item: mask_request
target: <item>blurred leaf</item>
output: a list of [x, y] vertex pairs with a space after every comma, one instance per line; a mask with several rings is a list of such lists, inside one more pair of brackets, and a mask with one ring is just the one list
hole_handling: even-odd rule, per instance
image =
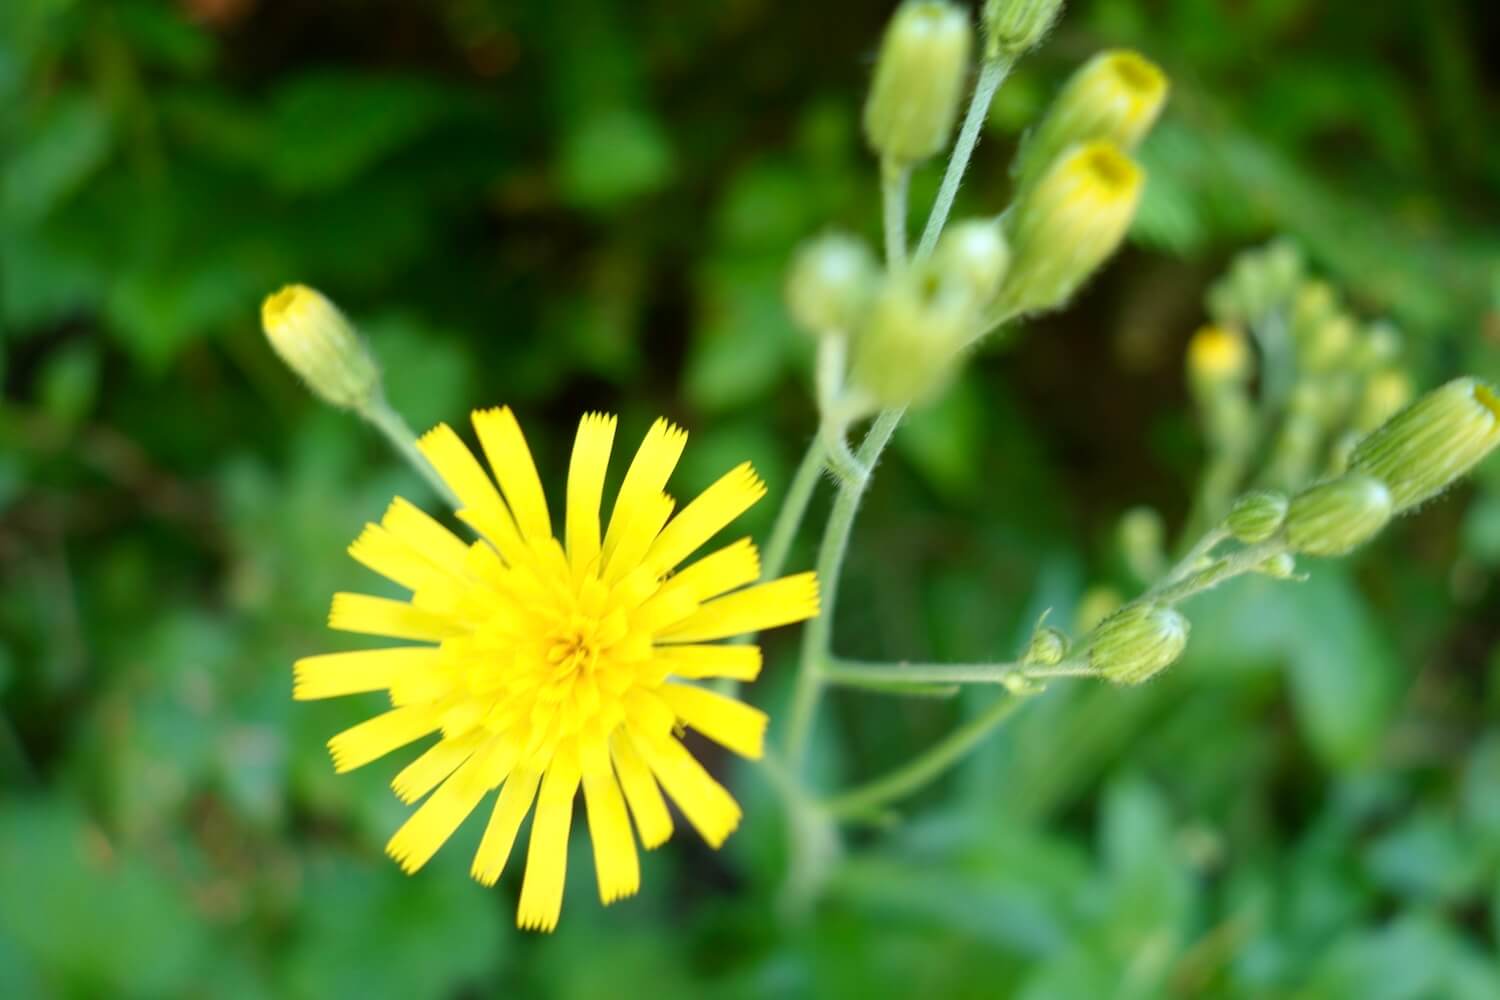
[[48, 214], [102, 165], [110, 151], [111, 127], [105, 109], [87, 95], [72, 90], [48, 101], [23, 129], [0, 174], [0, 217], [15, 225], [35, 222]]
[[659, 190], [670, 181], [674, 167], [673, 154], [666, 135], [655, 118], [643, 110], [617, 108], [592, 113], [573, 128], [565, 138], [558, 166], [558, 183], [564, 200], [580, 208], [602, 210]]

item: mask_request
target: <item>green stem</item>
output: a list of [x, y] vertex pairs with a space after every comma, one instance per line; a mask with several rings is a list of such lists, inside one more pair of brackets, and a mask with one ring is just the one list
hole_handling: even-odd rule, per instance
[[884, 776], [835, 797], [826, 803], [825, 808], [835, 817], [841, 819], [865, 818], [877, 812], [886, 804], [911, 794], [939, 776], [961, 760], [993, 730], [1009, 718], [1028, 698], [1026, 694], [1012, 693], [997, 699], [980, 714], [952, 731], [949, 735], [908, 763]]
[[1247, 547], [1222, 558], [1201, 571], [1175, 582], [1171, 582], [1148, 593], [1142, 600], [1149, 599], [1163, 604], [1174, 605], [1235, 577], [1252, 571], [1269, 559], [1285, 552], [1287, 548], [1284, 541], [1274, 539], [1267, 542]]
[[825, 684], [856, 686], [874, 685], [884, 687], [896, 684], [986, 684], [1009, 685], [1018, 681], [1092, 675], [1096, 672], [1083, 661], [1067, 661], [1051, 666], [1029, 665], [1019, 662], [976, 663], [972, 664], [914, 663], [885, 663], [828, 658], [823, 665], [822, 678]]
[[[786, 740], [788, 764], [796, 769], [805, 753], [822, 684], [822, 674], [831, 644], [832, 624], [836, 608], [841, 574], [854, 518], [870, 478], [868, 470], [865, 475], [841, 481], [820, 545], [816, 568], [821, 594], [821, 613], [809, 622], [803, 631], [801, 662], [795, 684]], [[873, 470], [876, 461], [888, 443], [904, 413], [902, 409], [891, 409], [878, 415], [860, 448], [857, 458], [864, 469]]]
[[911, 167], [886, 159], [881, 166], [883, 221], [885, 248], [887, 263], [892, 270], [900, 270], [905, 266], [907, 250], [906, 236], [908, 187]]
[[998, 57], [987, 60], [982, 66], [974, 91], [937, 195], [915, 255], [916, 260], [921, 261], [931, 254], [944, 227], [964, 175], [980, 136], [984, 121], [996, 92], [1008, 74], [1013, 63], [1009, 58]]
[[771, 580], [780, 576], [824, 466], [824, 453], [820, 439], [815, 438], [809, 444], [787, 490], [763, 553], [761, 580]]
[[446, 502], [456, 509], [463, 505], [418, 448], [415, 435], [406, 422], [382, 397], [377, 397], [369, 406], [359, 412], [360, 416], [383, 435], [398, 454], [412, 466]]

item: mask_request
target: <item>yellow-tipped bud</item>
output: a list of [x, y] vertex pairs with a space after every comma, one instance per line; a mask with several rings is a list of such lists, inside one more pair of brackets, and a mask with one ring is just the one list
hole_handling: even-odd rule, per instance
[[1118, 248], [1136, 212], [1144, 182], [1144, 173], [1137, 164], [1110, 142], [1091, 142], [1065, 152], [1016, 203], [1007, 219], [1013, 260], [1002, 289], [1002, 300], [1011, 312], [1028, 312], [1060, 306]]
[[1368, 432], [1380, 426], [1411, 402], [1414, 390], [1410, 377], [1404, 371], [1393, 369], [1375, 373], [1366, 381], [1357, 408], [1354, 423], [1356, 431]]
[[1168, 82], [1164, 73], [1152, 62], [1130, 50], [1100, 52], [1075, 72], [1026, 143], [1017, 164], [1017, 188], [1024, 192], [1066, 148], [1083, 143], [1104, 140], [1127, 152], [1135, 148], [1157, 120], [1167, 98]]
[[941, 273], [957, 278], [969, 289], [976, 304], [984, 306], [996, 298], [1012, 257], [1001, 226], [993, 220], [973, 219], [957, 222], [946, 228], [936, 250], [933, 267]]
[[875, 297], [863, 329], [853, 342], [852, 381], [883, 407], [905, 406], [929, 398], [946, 383], [975, 325], [978, 310], [963, 281], [924, 266], [888, 275]]
[[860, 324], [867, 310], [878, 279], [879, 267], [872, 251], [861, 239], [842, 233], [828, 233], [804, 244], [795, 254], [788, 275], [785, 291], [788, 308], [794, 322], [805, 331], [817, 335], [850, 335]]
[[1500, 442], [1500, 399], [1494, 387], [1470, 376], [1454, 380], [1422, 397], [1364, 438], [1350, 458], [1350, 469], [1376, 478], [1388, 485], [1397, 511], [1404, 511], [1440, 493], [1485, 458]]
[[1352, 318], [1344, 313], [1334, 313], [1302, 332], [1299, 344], [1299, 359], [1303, 368], [1310, 372], [1323, 372], [1345, 365], [1358, 340], [1358, 330]]
[[1295, 496], [1290, 503], [1285, 526], [1287, 541], [1295, 551], [1317, 556], [1338, 556], [1353, 550], [1379, 533], [1389, 521], [1393, 511], [1392, 495], [1383, 482], [1368, 475], [1353, 471], [1330, 481], [1311, 487]]
[[286, 365], [301, 378], [315, 395], [336, 407], [359, 410], [371, 403], [380, 394], [380, 372], [375, 359], [362, 339], [335, 305], [319, 292], [305, 285], [294, 284], [285, 287], [267, 297], [262, 304], [262, 322], [267, 337], [273, 349]]
[[1268, 540], [1279, 531], [1287, 516], [1289, 502], [1285, 495], [1276, 491], [1258, 490], [1243, 495], [1234, 502], [1225, 518], [1224, 527], [1234, 539], [1246, 544], [1254, 544]]
[[1226, 383], [1243, 383], [1251, 376], [1253, 365], [1252, 351], [1245, 337], [1237, 328], [1215, 325], [1208, 325], [1199, 329], [1190, 340], [1187, 349], [1187, 367], [1191, 384], [1200, 391], [1210, 391]]
[[904, 166], [919, 162], [943, 150], [951, 136], [968, 72], [972, 35], [969, 17], [962, 8], [941, 0], [920, 0], [903, 4], [893, 16], [882, 43], [864, 113], [865, 132], [872, 149], [882, 157]]
[[983, 11], [987, 58], [1015, 59], [1039, 45], [1054, 24], [1062, 10], [1063, 0], [988, 0]]
[[1089, 642], [1089, 663], [1107, 679], [1117, 684], [1132, 685], [1143, 683], [1176, 661], [1186, 646], [1190, 629], [1189, 621], [1171, 607], [1150, 603], [1129, 604], [1099, 624]]

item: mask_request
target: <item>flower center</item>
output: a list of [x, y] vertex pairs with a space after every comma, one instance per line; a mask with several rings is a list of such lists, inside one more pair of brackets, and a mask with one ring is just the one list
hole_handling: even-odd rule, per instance
[[599, 648], [596, 635], [595, 622], [575, 620], [555, 633], [545, 646], [545, 660], [554, 681], [566, 680], [591, 673], [598, 662]]

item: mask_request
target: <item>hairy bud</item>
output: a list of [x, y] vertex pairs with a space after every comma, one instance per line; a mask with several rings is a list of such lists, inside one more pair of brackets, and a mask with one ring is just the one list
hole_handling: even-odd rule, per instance
[[1190, 629], [1189, 622], [1178, 612], [1167, 606], [1150, 603], [1129, 604], [1099, 624], [1090, 640], [1089, 663], [1107, 679], [1117, 684], [1132, 685], [1144, 682], [1175, 662], [1186, 646]]
[[946, 228], [936, 250], [932, 265], [941, 273], [955, 277], [967, 286], [976, 305], [986, 305], [995, 298], [1010, 264], [1010, 250], [1000, 225], [993, 220], [971, 219], [954, 223]]
[[1311, 487], [1295, 496], [1290, 503], [1285, 526], [1287, 541], [1295, 551], [1317, 556], [1338, 556], [1353, 550], [1379, 533], [1389, 521], [1393, 511], [1392, 495], [1384, 483], [1370, 476], [1353, 472]]
[[268, 296], [262, 304], [262, 320], [265, 333], [274, 351], [290, 369], [298, 375], [315, 395], [337, 408], [360, 410], [380, 395], [380, 374], [378, 365], [362, 339], [335, 305], [316, 290], [304, 285], [289, 285]]
[[785, 292], [788, 309], [795, 323], [804, 330], [815, 335], [850, 334], [857, 328], [867, 310], [878, 279], [879, 267], [873, 252], [861, 239], [842, 233], [827, 233], [803, 244], [795, 254], [788, 274]]
[[1225, 518], [1224, 527], [1234, 539], [1246, 544], [1253, 544], [1268, 540], [1279, 531], [1287, 516], [1289, 501], [1283, 493], [1266, 490], [1257, 490], [1242, 495], [1234, 502]]
[[926, 399], [946, 383], [974, 327], [977, 309], [963, 281], [922, 266], [888, 276], [876, 295], [866, 322], [853, 345], [852, 380], [883, 407], [903, 406]]
[[951, 136], [968, 72], [972, 30], [967, 13], [960, 7], [942, 0], [920, 0], [903, 4], [894, 15], [884, 37], [864, 113], [865, 130], [872, 149], [881, 156], [904, 166], [924, 160], [943, 150]]
[[1039, 45], [1061, 13], [1064, 0], [988, 0], [984, 7], [983, 14], [987, 58], [1015, 59]]
[[1388, 486], [1397, 511], [1404, 511], [1436, 495], [1470, 471], [1500, 443], [1500, 398], [1493, 387], [1470, 376], [1454, 380], [1420, 398], [1367, 436], [1350, 456], [1349, 469], [1377, 478]]

